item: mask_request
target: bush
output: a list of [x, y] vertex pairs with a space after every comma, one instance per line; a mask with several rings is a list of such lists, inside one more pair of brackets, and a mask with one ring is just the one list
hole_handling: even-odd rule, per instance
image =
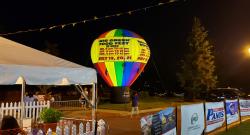
[[62, 115], [63, 114], [59, 111], [55, 109], [51, 108], [47, 108], [43, 110], [40, 114], [41, 121], [42, 119], [44, 123], [54, 123], [59, 121]]

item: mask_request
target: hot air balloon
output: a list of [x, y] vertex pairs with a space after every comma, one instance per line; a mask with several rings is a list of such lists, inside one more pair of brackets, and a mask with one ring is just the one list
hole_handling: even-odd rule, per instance
[[150, 50], [145, 40], [139, 35], [135, 33], [128, 30], [122, 29], [116, 29], [109, 31], [102, 34], [93, 42], [91, 49], [91, 58], [94, 65], [97, 70], [102, 77], [108, 85], [115, 88], [111, 92], [111, 100], [117, 103], [119, 102], [122, 103], [130, 100], [128, 94], [123, 94], [128, 92], [127, 90], [133, 83], [138, 77], [143, 70], [150, 56]]

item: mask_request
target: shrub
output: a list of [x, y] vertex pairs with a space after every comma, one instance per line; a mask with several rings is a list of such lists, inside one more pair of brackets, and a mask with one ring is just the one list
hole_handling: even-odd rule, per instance
[[59, 111], [55, 109], [51, 108], [47, 108], [43, 110], [40, 114], [41, 121], [42, 119], [44, 123], [54, 123], [59, 121], [62, 115], [63, 114]]

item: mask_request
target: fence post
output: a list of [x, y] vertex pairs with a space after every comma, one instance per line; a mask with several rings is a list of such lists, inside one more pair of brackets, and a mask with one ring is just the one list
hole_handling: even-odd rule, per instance
[[239, 114], [240, 124], [242, 120], [241, 116], [240, 103], [240, 98], [238, 97], [237, 101], [238, 99], [238, 116]]
[[76, 125], [74, 123], [71, 130], [71, 133], [72, 131], [71, 135], [77, 135], [76, 132]]
[[89, 133], [90, 131], [90, 123], [88, 121], [86, 124], [86, 133]]
[[47, 108], [50, 108], [50, 101], [48, 99], [47, 104]]
[[37, 133], [37, 135], [43, 135], [43, 131], [40, 129]]
[[64, 135], [69, 135], [69, 128], [67, 124], [64, 128]]
[[206, 120], [207, 122], [206, 115], [206, 101], [203, 101], [204, 115], [204, 124], [205, 126], [203, 131], [203, 135], [207, 134], [206, 133], [207, 126], [206, 122], [207, 124]]
[[38, 120], [39, 116], [39, 105], [40, 105], [38, 100], [37, 102], [36, 100], [36, 122]]
[[52, 131], [50, 127], [47, 132], [47, 135], [52, 135]]
[[14, 110], [14, 117], [17, 118], [16, 114], [17, 110], [16, 111], [17, 107], [17, 103], [15, 101], [14, 103], [14, 108], [13, 106]]
[[22, 118], [22, 119], [28, 117], [28, 102], [24, 102], [23, 104], [24, 106], [24, 110], [23, 114], [24, 114]]
[[56, 128], [56, 135], [62, 135], [62, 132], [60, 127], [58, 125]]
[[27, 134], [28, 135], [33, 135], [32, 130], [29, 130]]
[[102, 119], [101, 118], [98, 122], [97, 133], [97, 135], [105, 135], [106, 131], [105, 125], [105, 121]]
[[0, 106], [0, 120], [2, 120], [3, 116], [2, 112], [2, 108]]
[[0, 116], [1, 120], [4, 115], [3, 112], [4, 108], [3, 110], [4, 106], [4, 103], [1, 103], [0, 114], [1, 112]]
[[224, 99], [224, 103], [225, 115], [226, 128], [226, 132], [228, 130], [227, 117], [227, 113], [226, 110], [227, 112], [226, 108], [227, 110], [226, 105], [226, 99]]
[[79, 126], [79, 135], [84, 135], [84, 126], [82, 122], [81, 122]]
[[9, 115], [12, 116], [13, 116], [13, 112], [12, 114], [13, 110], [13, 107], [14, 109], [13, 104], [11, 101], [10, 105], [9, 110], [10, 108]]
[[31, 114], [32, 118], [32, 122], [36, 122], [36, 118], [35, 114], [36, 108], [36, 104], [35, 103], [37, 102], [33, 101], [32, 104], [32, 114], [31, 112], [32, 116]]
[[8, 101], [5, 106], [5, 114], [3, 115], [8, 115], [8, 110], [9, 106]]
[[17, 119], [20, 119], [21, 117], [21, 102], [18, 102], [18, 115]]

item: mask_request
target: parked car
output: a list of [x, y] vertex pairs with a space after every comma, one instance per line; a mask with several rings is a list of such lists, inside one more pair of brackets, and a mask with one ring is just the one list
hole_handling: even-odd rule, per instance
[[246, 99], [250, 99], [250, 91], [247, 89], [241, 89], [239, 90], [243, 93], [239, 96], [242, 98]]
[[244, 93], [239, 90], [240, 89], [234, 88], [217, 88], [213, 90], [210, 90], [210, 91], [206, 93], [206, 101], [221, 101], [225, 99], [236, 99], [242, 96]]

